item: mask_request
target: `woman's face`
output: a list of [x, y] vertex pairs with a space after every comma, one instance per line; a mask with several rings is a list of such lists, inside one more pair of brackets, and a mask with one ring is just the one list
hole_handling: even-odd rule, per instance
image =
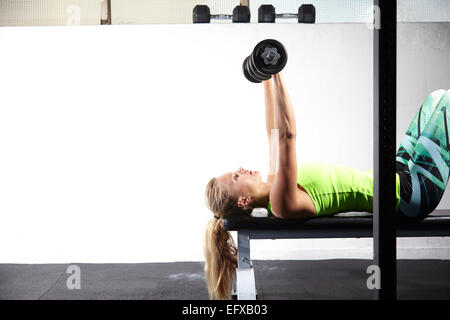
[[228, 184], [231, 192], [237, 197], [242, 196], [253, 196], [257, 194], [262, 181], [259, 171], [255, 171], [247, 170], [241, 167], [238, 170], [226, 173], [216, 178], [221, 182]]

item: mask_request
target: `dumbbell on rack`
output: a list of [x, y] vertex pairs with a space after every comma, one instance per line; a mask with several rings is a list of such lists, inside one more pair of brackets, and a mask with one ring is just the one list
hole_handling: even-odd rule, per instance
[[261, 5], [258, 10], [258, 22], [263, 23], [274, 23], [276, 18], [278, 19], [282, 19], [297, 18], [298, 23], [315, 23], [315, 9], [314, 5], [310, 4], [304, 4], [299, 7], [297, 14], [288, 13], [280, 14], [275, 14], [275, 8], [271, 5]]
[[246, 58], [243, 63], [243, 72], [245, 77], [250, 81], [254, 83], [258, 83], [271, 78], [272, 74], [275, 74], [281, 71], [285, 66], [287, 62], [287, 52], [284, 46], [279, 41], [271, 39], [267, 39], [258, 43], [255, 47], [251, 55]]
[[210, 23], [210, 19], [221, 20], [232, 19], [232, 23], [246, 23], [250, 22], [250, 11], [248, 6], [236, 6], [233, 10], [233, 15], [224, 14], [220, 14], [212, 15], [211, 16], [209, 7], [206, 5], [196, 5], [193, 10], [193, 23]]

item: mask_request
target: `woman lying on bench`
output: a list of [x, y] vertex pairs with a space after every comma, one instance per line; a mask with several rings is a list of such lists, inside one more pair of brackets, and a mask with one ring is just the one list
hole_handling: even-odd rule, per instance
[[[241, 169], [210, 179], [206, 189], [206, 202], [208, 207], [214, 214], [214, 218], [209, 221], [206, 232], [204, 246], [205, 260], [205, 272], [210, 298], [226, 299], [230, 297], [230, 288], [237, 264], [237, 250], [230, 233], [223, 228], [221, 218], [233, 215], [249, 215], [254, 208], [267, 208], [269, 216], [286, 219], [301, 219], [352, 211], [372, 212], [373, 200], [373, 171], [360, 171], [347, 166], [318, 163], [308, 163], [297, 166], [296, 151], [296, 128], [294, 110], [281, 73], [273, 75], [273, 79], [264, 81], [266, 124], [270, 147], [269, 175], [264, 183], [259, 172]], [[450, 120], [450, 90], [436, 90], [427, 97], [412, 121], [398, 149], [396, 161], [396, 194], [397, 200], [396, 213], [399, 217], [410, 218], [423, 218], [434, 210], [440, 202], [449, 178], [450, 156], [450, 147], [447, 124]], [[275, 151], [275, 143], [278, 147], [278, 160]]]

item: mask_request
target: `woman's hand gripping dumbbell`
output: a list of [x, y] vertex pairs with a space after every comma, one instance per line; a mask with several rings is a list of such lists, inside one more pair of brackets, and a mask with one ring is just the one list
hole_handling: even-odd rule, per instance
[[251, 55], [246, 58], [243, 63], [243, 73], [248, 80], [254, 83], [258, 83], [270, 79], [272, 75], [280, 72], [285, 66], [287, 62], [287, 52], [284, 46], [279, 41], [271, 39], [267, 39], [258, 43], [255, 47]]

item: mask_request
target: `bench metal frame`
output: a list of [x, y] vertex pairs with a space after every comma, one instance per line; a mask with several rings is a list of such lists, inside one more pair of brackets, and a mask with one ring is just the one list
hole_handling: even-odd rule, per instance
[[[372, 238], [372, 229], [369, 227], [358, 228], [350, 227], [348, 228], [344, 227], [325, 229], [316, 228], [312, 229], [288, 229], [284, 230], [280, 229], [275, 230], [265, 229], [237, 229], [238, 247], [238, 267], [236, 270], [236, 288], [235, 290], [238, 300], [256, 300], [257, 296], [254, 269], [251, 261], [250, 250], [250, 239], [284, 239], [339, 238]], [[407, 226], [397, 229], [396, 237], [441, 237], [450, 236], [450, 216], [445, 216], [447, 223], [440, 228], [437, 224], [432, 229], [426, 228], [421, 228], [420, 224], [416, 226]], [[434, 219], [441, 219], [438, 217], [431, 217], [427, 220]], [[265, 218], [255, 218], [258, 219], [267, 219]], [[344, 218], [335, 218], [338, 219], [346, 219]], [[394, 264], [397, 264], [395, 259]], [[394, 287], [396, 290], [396, 283]]]

